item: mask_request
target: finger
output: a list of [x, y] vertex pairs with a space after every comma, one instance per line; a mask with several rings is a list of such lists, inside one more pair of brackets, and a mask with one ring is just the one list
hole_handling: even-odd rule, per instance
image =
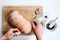
[[34, 21], [37, 25], [41, 23], [37, 20]]
[[37, 26], [40, 24], [36, 21], [33, 21], [33, 22], [37, 29]]
[[37, 23], [35, 21], [33, 22], [36, 27], [37, 25]]
[[21, 34], [21, 32], [17, 29], [12, 32], [14, 33]]
[[42, 23], [40, 23], [37, 19], [36, 21], [33, 21], [37, 23], [37, 25], [41, 25], [40, 24], [42, 25]]
[[17, 36], [21, 34], [22, 33], [18, 30], [14, 30], [14, 34], [13, 32], [14, 36]]
[[21, 35], [21, 32], [18, 30], [14, 30], [13, 33], [19, 33], [19, 31]]
[[17, 36], [21, 34], [20, 32], [16, 32], [15, 34], [14, 32], [14, 36]]
[[35, 29], [36, 29], [36, 27], [32, 21], [31, 25], [32, 23], [32, 28]]
[[[15, 33], [21, 34], [21, 32], [16, 28], [12, 28], [9, 30], [13, 33]], [[20, 33], [18, 33], [18, 32], [19, 32]]]
[[32, 21], [31, 25], [32, 23], [32, 29], [35, 35], [36, 27]]

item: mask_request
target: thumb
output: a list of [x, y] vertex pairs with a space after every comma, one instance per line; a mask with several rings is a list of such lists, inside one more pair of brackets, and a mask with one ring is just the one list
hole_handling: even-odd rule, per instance
[[32, 23], [32, 28], [35, 29], [36, 29], [36, 27], [32, 21], [31, 25]]
[[15, 36], [17, 36], [21, 34], [21, 33], [22, 32], [18, 31], [12, 34]]

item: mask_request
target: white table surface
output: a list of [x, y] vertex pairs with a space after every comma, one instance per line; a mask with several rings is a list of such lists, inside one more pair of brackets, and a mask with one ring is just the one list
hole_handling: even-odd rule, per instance
[[[44, 31], [43, 40], [60, 40], [60, 17], [59, 19], [60, 15], [60, 0], [0, 0], [0, 36], [2, 36], [2, 7], [8, 5], [10, 6], [11, 5], [15, 6], [14, 5], [20, 6], [24, 6], [25, 5], [26, 6], [27, 5], [31, 6], [29, 5], [39, 5], [37, 6], [42, 5], [44, 10], [43, 9], [43, 13], [47, 13], [46, 12], [49, 14], [49, 18], [58, 17], [57, 26], [56, 30], [52, 31], [50, 31], [46, 29], [44, 29]], [[23, 39], [19, 36], [18, 37], [14, 39], [13, 37], [13, 40], [26, 40], [32, 39], [30, 40], [35, 40], [35, 36], [30, 36], [27, 38], [28, 37], [23, 37]]]

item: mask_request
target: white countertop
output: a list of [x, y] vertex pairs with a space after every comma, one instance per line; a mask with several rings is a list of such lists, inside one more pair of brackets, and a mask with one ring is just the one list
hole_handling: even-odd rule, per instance
[[[26, 5], [24, 6], [28, 5], [26, 6], [31, 5], [39, 5], [37, 6], [42, 5], [44, 10], [43, 9], [43, 13], [47, 13], [46, 12], [49, 14], [49, 18], [58, 17], [57, 26], [56, 30], [52, 31], [50, 31], [46, 29], [44, 29], [44, 31], [43, 40], [60, 40], [60, 17], [59, 19], [60, 15], [60, 0], [0, 0], [0, 36], [2, 36], [2, 7], [6, 5], [10, 5], [8, 6], [12, 5], [15, 6], [13, 5], [22, 6]], [[32, 37], [30, 38], [28, 37], [26, 40], [30, 39], [33, 38], [31, 39], [34, 40], [35, 40], [35, 37], [32, 38]], [[14, 39], [17, 40], [19, 39], [19, 37], [16, 39], [16, 38]], [[26, 39], [24, 39], [20, 38], [23, 40], [24, 40]]]

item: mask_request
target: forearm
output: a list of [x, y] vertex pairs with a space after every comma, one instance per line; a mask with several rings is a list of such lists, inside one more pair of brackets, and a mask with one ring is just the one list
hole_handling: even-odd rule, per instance
[[42, 40], [42, 36], [40, 35], [41, 36], [37, 35], [36, 36], [37, 40]]
[[10, 39], [4, 38], [0, 38], [0, 40], [8, 40]]
[[4, 36], [0, 38], [0, 40], [9, 40], [5, 35]]
[[37, 40], [42, 40], [42, 34], [40, 32], [37, 32], [35, 33]]

